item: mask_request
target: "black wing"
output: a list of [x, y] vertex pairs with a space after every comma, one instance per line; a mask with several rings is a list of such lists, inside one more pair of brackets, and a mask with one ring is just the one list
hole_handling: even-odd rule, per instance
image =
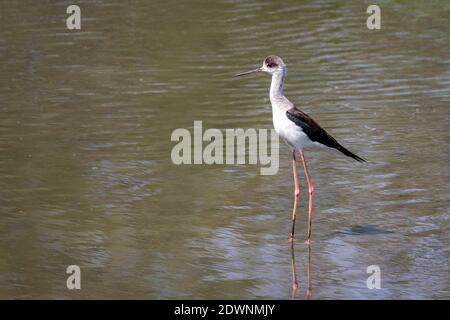
[[288, 119], [294, 122], [297, 126], [301, 127], [303, 131], [312, 141], [320, 143], [331, 148], [334, 148], [341, 152], [345, 155], [354, 159], [360, 162], [367, 162], [364, 159], [356, 155], [345, 148], [340, 144], [329, 134], [322, 128], [310, 117], [305, 113], [294, 107], [286, 112]]

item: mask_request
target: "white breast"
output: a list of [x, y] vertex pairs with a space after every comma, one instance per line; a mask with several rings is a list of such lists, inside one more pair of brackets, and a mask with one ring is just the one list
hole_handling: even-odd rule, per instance
[[310, 140], [307, 135], [303, 132], [302, 128], [298, 126], [293, 122], [287, 118], [286, 114], [286, 110], [281, 110], [277, 108], [273, 108], [272, 112], [273, 114], [273, 122], [275, 130], [280, 137], [290, 146], [291, 150], [300, 151], [306, 148], [315, 147], [317, 144]]

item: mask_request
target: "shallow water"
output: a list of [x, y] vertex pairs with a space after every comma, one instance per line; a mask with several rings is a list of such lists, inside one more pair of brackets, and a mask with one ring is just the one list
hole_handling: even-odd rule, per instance
[[[366, 1], [289, 1], [284, 3], [225, 1], [215, 3], [196, 1], [181, 5], [179, 1], [139, 1], [128, 4], [118, 1], [81, 1], [82, 31], [68, 31], [65, 26], [66, 8], [71, 2], [1, 2], [0, 7], [0, 244], [0, 298], [188, 298], [289, 299], [291, 295], [291, 248], [288, 242], [293, 185], [289, 149], [280, 142], [280, 169], [277, 175], [261, 177], [258, 165], [174, 165], [170, 159], [172, 131], [177, 128], [192, 128], [194, 120], [202, 120], [204, 128], [272, 128], [268, 95], [269, 78], [261, 74], [238, 80], [232, 75], [258, 66], [267, 54], [282, 55], [289, 68], [285, 94], [350, 149], [370, 162], [358, 164], [334, 153], [308, 152], [306, 156], [316, 189], [311, 254], [305, 244], [307, 209], [306, 185], [303, 176], [294, 257], [299, 286], [295, 298], [304, 299], [309, 279], [314, 299], [450, 298], [449, 263], [449, 178], [450, 8], [446, 1], [382, 2], [382, 30], [366, 30]], [[82, 290], [69, 291], [66, 287], [66, 266], [76, 264], [82, 269]], [[381, 289], [368, 290], [366, 267], [377, 264], [381, 271]]]

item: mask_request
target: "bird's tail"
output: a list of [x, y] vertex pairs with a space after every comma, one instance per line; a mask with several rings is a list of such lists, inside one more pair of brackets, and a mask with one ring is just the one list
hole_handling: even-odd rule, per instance
[[335, 148], [345, 155], [352, 158], [357, 161], [360, 162], [367, 162], [366, 160], [358, 156], [347, 149], [341, 145], [340, 144]]

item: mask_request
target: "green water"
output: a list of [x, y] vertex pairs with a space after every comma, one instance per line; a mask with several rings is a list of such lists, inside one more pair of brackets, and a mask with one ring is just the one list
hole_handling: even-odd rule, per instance
[[[280, 168], [277, 175], [261, 177], [259, 165], [174, 165], [170, 159], [172, 130], [192, 127], [195, 120], [202, 120], [204, 128], [272, 128], [271, 111], [268, 96], [269, 76], [258, 75], [236, 80], [232, 75], [258, 66], [267, 54], [281, 55], [289, 67], [285, 92], [297, 106], [309, 114], [347, 147], [370, 162], [360, 165], [334, 153], [312, 152], [305, 153], [316, 189], [311, 254], [305, 244], [307, 213], [306, 182], [302, 176], [300, 203], [294, 257], [299, 286], [295, 298], [304, 299], [309, 279], [314, 299], [450, 298], [449, 230], [450, 178], [449, 162], [450, 86], [450, 8], [447, 1], [382, 1], [382, 30], [374, 31], [366, 29], [367, 1], [289, 1], [285, 2], [233, 1], [135, 1], [81, 1], [82, 30], [66, 30], [66, 9], [71, 1], [4, 1], [0, 5], [0, 298], [37, 298], [252, 299], [291, 298], [291, 246], [287, 243], [293, 194], [291, 162], [288, 148], [280, 142]], [[82, 269], [81, 291], [66, 289], [66, 267], [75, 264]], [[381, 270], [381, 290], [368, 290], [366, 267], [377, 264]]]

